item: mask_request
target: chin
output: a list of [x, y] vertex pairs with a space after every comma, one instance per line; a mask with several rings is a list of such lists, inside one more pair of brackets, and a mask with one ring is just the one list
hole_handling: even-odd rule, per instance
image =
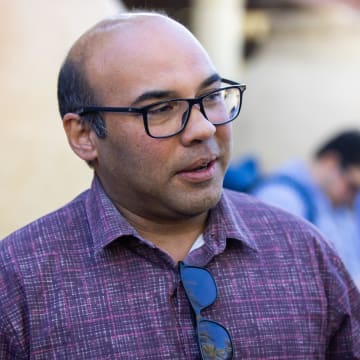
[[185, 199], [186, 200], [183, 204], [184, 209], [190, 216], [194, 216], [206, 212], [215, 206], [219, 201], [221, 197], [222, 192], [222, 188], [214, 190], [206, 194], [202, 193], [204, 192], [199, 192], [199, 194], [189, 194], [189, 196], [186, 196]]

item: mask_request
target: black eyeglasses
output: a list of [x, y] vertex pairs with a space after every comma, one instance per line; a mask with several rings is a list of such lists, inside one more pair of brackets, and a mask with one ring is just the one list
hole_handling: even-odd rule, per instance
[[179, 262], [179, 270], [180, 278], [189, 301], [195, 314], [197, 338], [203, 360], [212, 360], [216, 359], [229, 360], [233, 359], [233, 347], [231, 337], [227, 329], [222, 325], [215, 321], [206, 319], [201, 316], [201, 311], [214, 303], [217, 297], [217, 289], [215, 281], [212, 275], [207, 269], [200, 267], [187, 265], [183, 262]]
[[84, 115], [88, 113], [103, 112], [142, 114], [145, 130], [150, 137], [157, 138], [167, 138], [178, 134], [184, 130], [190, 117], [191, 110], [194, 105], [199, 105], [199, 110], [205, 118], [215, 126], [227, 124], [235, 119], [239, 114], [241, 108], [243, 93], [246, 89], [246, 85], [225, 79], [221, 79], [222, 83], [228, 84], [227, 86], [214, 90], [199, 97], [191, 99], [183, 99], [181, 98], [168, 100], [155, 103], [139, 108], [129, 107], [114, 107], [92, 106], [85, 106], [75, 112], [79, 115]]

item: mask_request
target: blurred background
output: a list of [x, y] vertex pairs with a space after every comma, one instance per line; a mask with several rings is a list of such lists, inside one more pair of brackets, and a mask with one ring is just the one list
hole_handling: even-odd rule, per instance
[[86, 29], [102, 18], [131, 8], [162, 9], [191, 29], [208, 50], [221, 75], [247, 84], [242, 113], [234, 124], [234, 160], [249, 153], [260, 157], [264, 169], [270, 170], [290, 157], [310, 158], [313, 150], [323, 139], [340, 130], [350, 127], [360, 128], [360, 0], [230, 0], [146, 1], [94, 0], [90, 1], [80, 0], [53, 2], [46, 0], [0, 0], [0, 14], [2, 30], [0, 34], [1, 55], [0, 60], [1, 149], [2, 163], [0, 171], [0, 238], [42, 215], [63, 205], [89, 186], [92, 176], [91, 169], [73, 154], [68, 146], [57, 109], [56, 92], [57, 73], [70, 46]]

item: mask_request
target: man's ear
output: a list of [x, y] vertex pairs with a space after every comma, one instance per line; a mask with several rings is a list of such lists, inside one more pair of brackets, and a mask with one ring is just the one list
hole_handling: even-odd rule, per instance
[[96, 135], [89, 124], [81, 119], [79, 115], [74, 113], [66, 113], [63, 118], [63, 126], [70, 146], [75, 153], [82, 159], [88, 162], [94, 161], [97, 157]]

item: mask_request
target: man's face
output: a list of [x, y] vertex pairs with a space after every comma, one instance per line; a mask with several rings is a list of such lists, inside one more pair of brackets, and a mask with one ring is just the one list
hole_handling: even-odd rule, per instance
[[[103, 139], [96, 138], [97, 154], [95, 161], [95, 170], [109, 195], [117, 206], [152, 220], [160, 220], [190, 217], [204, 213], [216, 204], [221, 195], [223, 176], [229, 161], [231, 142], [231, 124], [215, 127], [203, 117], [198, 107], [194, 105], [186, 129], [181, 133], [168, 139], [155, 139], [148, 136], [145, 131], [141, 115], [135, 115], [108, 113], [104, 116], [107, 130], [107, 137]], [[210, 60], [196, 41], [181, 29], [166, 23], [162, 20], [125, 26], [104, 35], [104, 40], [97, 49], [97, 54], [87, 68], [87, 73], [91, 84], [96, 87], [102, 106], [126, 106], [141, 107], [162, 100], [177, 98], [192, 98], [206, 93], [220, 86], [218, 81], [206, 83], [216, 72]]]
[[352, 207], [356, 196], [360, 189], [360, 166], [352, 165], [344, 169], [342, 169], [339, 165], [334, 172], [332, 187], [331, 196], [334, 205], [339, 206], [347, 206]]

